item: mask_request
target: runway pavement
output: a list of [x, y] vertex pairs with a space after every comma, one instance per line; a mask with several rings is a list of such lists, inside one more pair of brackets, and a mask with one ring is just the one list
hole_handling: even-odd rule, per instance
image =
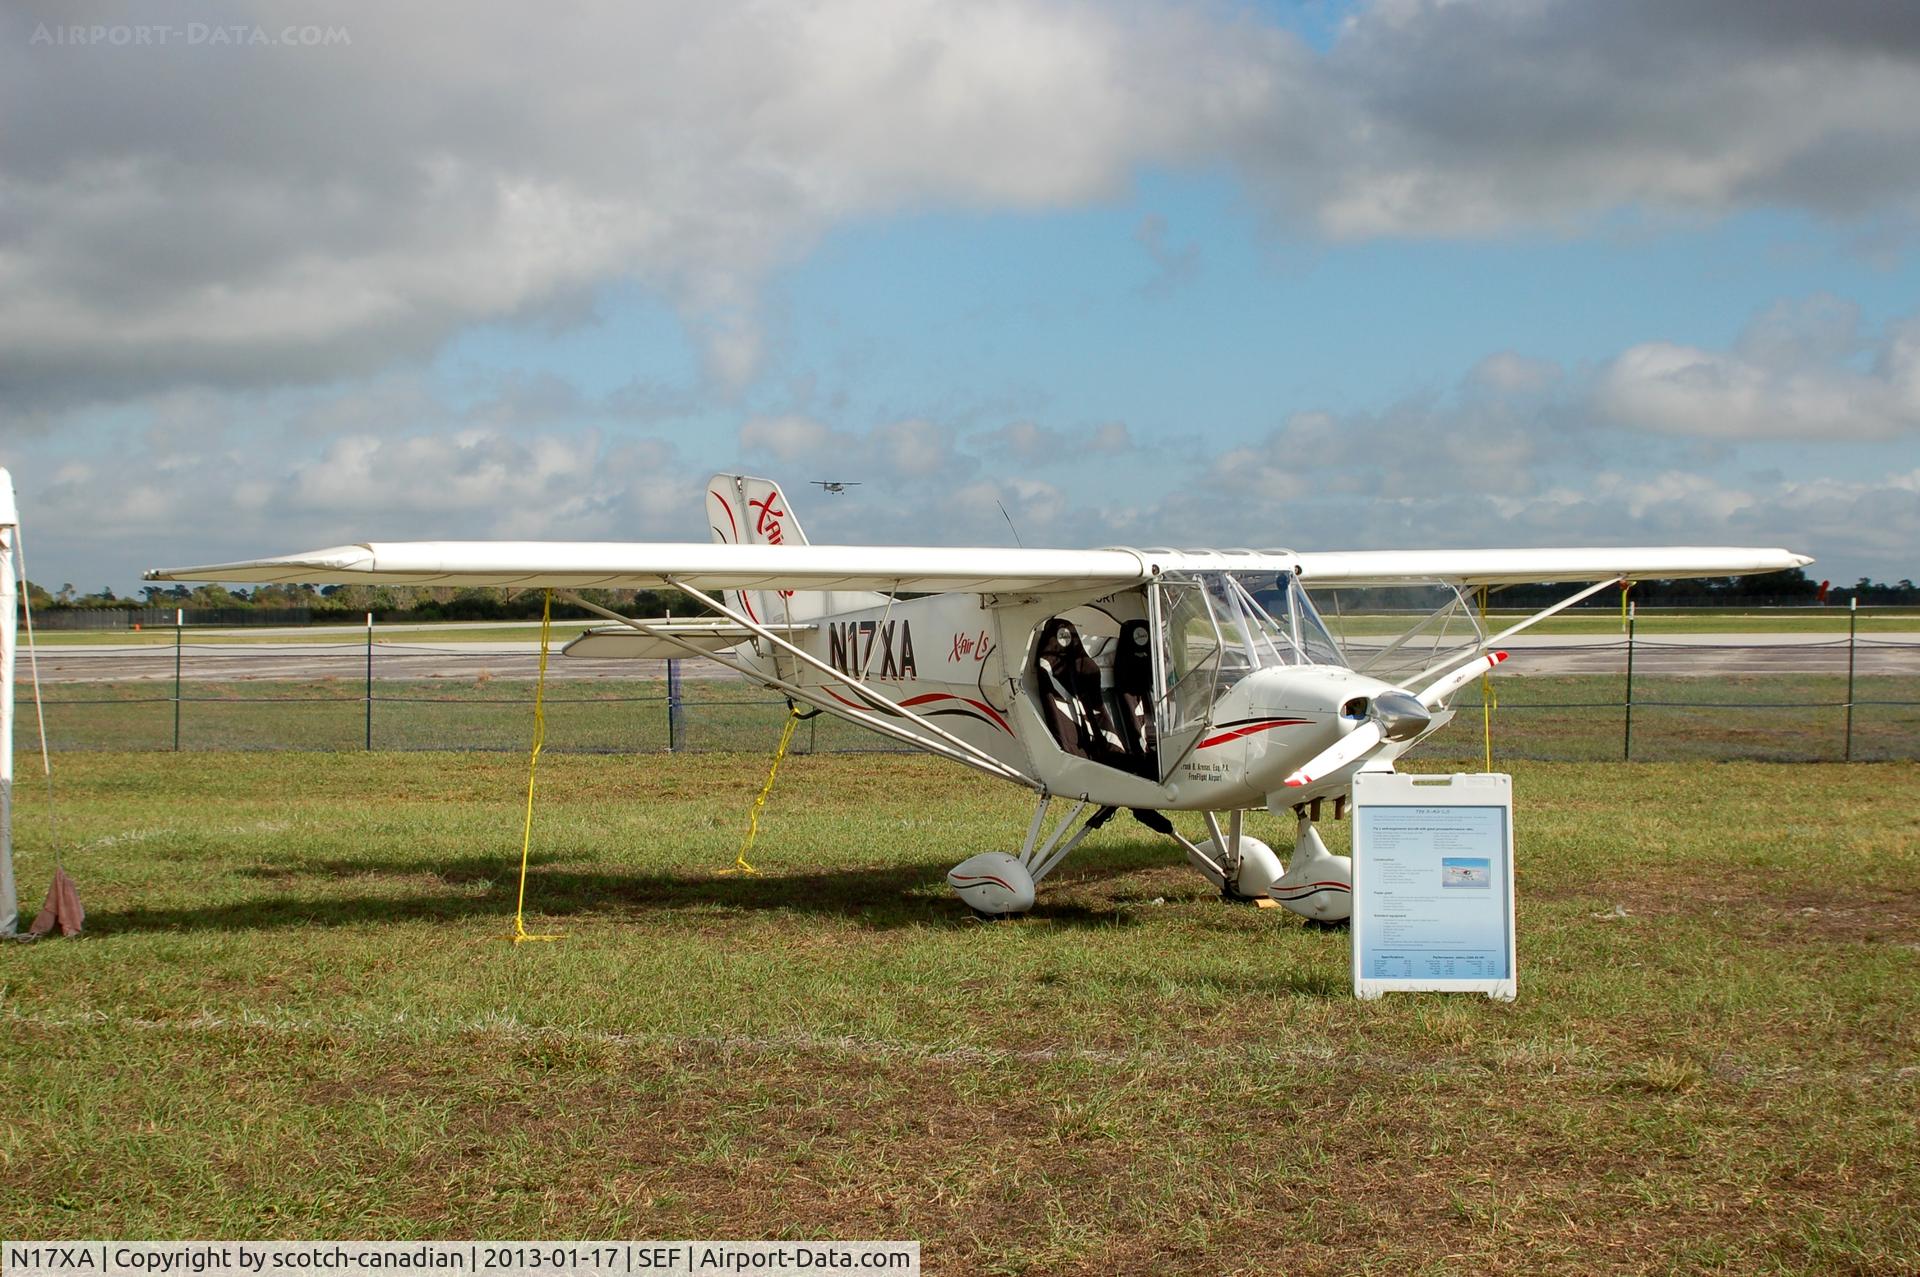
[[[1666, 636], [1635, 641], [1635, 673], [1651, 676], [1719, 676], [1739, 674], [1845, 674], [1848, 660], [1847, 640], [1807, 634], [1734, 633]], [[363, 642], [303, 644], [185, 644], [179, 655], [180, 678], [193, 681], [299, 681], [330, 678], [346, 682], [368, 678], [367, 649]], [[472, 679], [484, 673], [499, 679], [533, 679], [539, 666], [537, 642], [510, 641], [425, 645], [377, 642], [373, 648], [372, 677], [378, 680]], [[175, 677], [176, 649], [168, 646], [99, 645], [42, 647], [37, 654], [41, 679], [58, 683], [170, 681]], [[1510, 676], [1617, 673], [1624, 669], [1627, 643], [1621, 635], [1549, 636], [1520, 635], [1503, 645], [1512, 657], [1501, 669]], [[1861, 675], [1920, 675], [1920, 631], [1881, 633], [1859, 640], [1854, 656]], [[565, 660], [556, 655], [549, 667], [550, 679], [593, 680], [664, 677], [664, 661]], [[683, 660], [682, 675], [688, 678], [732, 678], [737, 676], [710, 660]], [[25, 680], [30, 668], [23, 652], [18, 675]]]

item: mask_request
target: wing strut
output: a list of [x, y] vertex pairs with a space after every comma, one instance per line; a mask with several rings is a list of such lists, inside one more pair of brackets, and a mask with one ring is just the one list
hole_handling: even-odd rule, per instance
[[752, 669], [723, 655], [681, 640], [672, 633], [618, 613], [569, 593], [569, 600], [594, 613], [677, 646], [695, 656], [710, 659], [750, 679], [833, 714], [857, 722], [888, 737], [933, 752], [996, 777], [1036, 789], [1042, 788], [1036, 781], [926, 719], [811, 656], [768, 629], [694, 587], [670, 579], [671, 584], [758, 636], [844, 684], [858, 695], [904, 717], [940, 739], [931, 742], [875, 714], [835, 702], [813, 689]]
[[[1484, 652], [1494, 648], [1509, 638], [1571, 607], [1603, 590], [1623, 583], [1627, 578], [1616, 576], [1596, 583], [1543, 610], [1529, 616], [1495, 636], [1482, 639], [1474, 651]], [[1407, 684], [1414, 684], [1455, 663], [1457, 655], [1430, 667], [1408, 679]]]
[[1511, 636], [1559, 613], [1603, 590], [1627, 582], [1627, 577], [1614, 577], [1596, 583], [1589, 587], [1546, 609], [1532, 615], [1485, 641], [1484, 647], [1496, 646]]

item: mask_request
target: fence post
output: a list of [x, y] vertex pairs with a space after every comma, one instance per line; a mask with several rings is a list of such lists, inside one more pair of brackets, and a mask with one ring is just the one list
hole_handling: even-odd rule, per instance
[[1857, 621], [1857, 594], [1849, 599], [1849, 636], [1843, 761], [1851, 763], [1852, 753], [1855, 688]]
[[1630, 602], [1628, 606], [1626, 673], [1625, 680], [1623, 746], [1623, 761], [1630, 761], [1633, 700], [1633, 677], [1635, 632], [1637, 620], [1637, 604]]
[[176, 608], [176, 654], [173, 696], [173, 751], [178, 752], [180, 748], [181, 736], [182, 653], [184, 617], [184, 608]]
[[366, 615], [365, 667], [365, 687], [364, 698], [365, 720], [365, 749], [371, 753], [373, 746], [373, 661], [374, 615], [370, 610]]
[[670, 657], [667, 662], [667, 701], [669, 752], [676, 753], [682, 751], [684, 727], [680, 659]]

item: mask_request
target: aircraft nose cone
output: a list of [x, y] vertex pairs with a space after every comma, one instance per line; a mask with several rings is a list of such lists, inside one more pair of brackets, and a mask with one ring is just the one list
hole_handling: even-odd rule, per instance
[[1431, 724], [1431, 714], [1417, 698], [1404, 691], [1385, 691], [1373, 698], [1373, 714], [1384, 736], [1391, 741], [1413, 740]]

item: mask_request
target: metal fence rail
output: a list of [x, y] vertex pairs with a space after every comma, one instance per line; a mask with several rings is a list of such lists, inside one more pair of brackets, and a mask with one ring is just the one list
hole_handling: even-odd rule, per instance
[[[1580, 760], [1753, 759], [1812, 761], [1920, 759], [1920, 636], [1905, 632], [1773, 636], [1779, 641], [1723, 643], [1702, 635], [1646, 637], [1631, 626], [1618, 637], [1547, 639], [1516, 647], [1501, 676], [1467, 687], [1453, 701], [1458, 720], [1422, 748], [1437, 758], [1480, 755], [1483, 694], [1494, 697], [1493, 740], [1496, 757]], [[528, 643], [431, 646], [366, 639], [332, 643], [195, 642], [181, 629], [166, 645], [43, 645], [39, 654], [50, 744], [59, 750], [520, 750], [529, 742], [537, 654]], [[786, 702], [706, 662], [565, 661], [553, 661], [546, 696], [549, 750], [582, 752], [751, 751], [767, 748], [780, 730]], [[904, 747], [836, 719], [821, 717], [804, 722], [792, 746], [803, 752], [896, 751]], [[17, 745], [28, 746], [34, 717], [22, 714]]]

